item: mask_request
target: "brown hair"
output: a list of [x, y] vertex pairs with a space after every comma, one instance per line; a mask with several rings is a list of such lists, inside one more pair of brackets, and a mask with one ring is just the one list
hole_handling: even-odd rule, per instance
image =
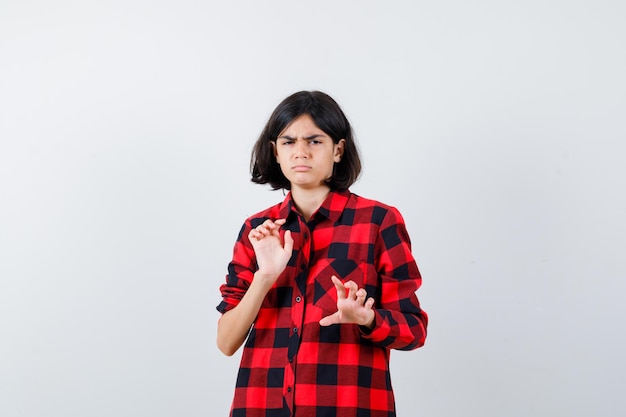
[[328, 135], [336, 145], [341, 139], [345, 139], [344, 150], [341, 160], [335, 164], [332, 177], [326, 182], [332, 190], [346, 190], [358, 179], [361, 169], [361, 164], [357, 148], [353, 136], [352, 128], [345, 115], [337, 103], [327, 94], [317, 91], [300, 91], [289, 96], [280, 103], [273, 112], [256, 142], [253, 149], [250, 164], [252, 177], [250, 181], [260, 184], [269, 183], [274, 190], [281, 189], [289, 190], [291, 185], [289, 181], [283, 174], [275, 158], [271, 142], [276, 140], [279, 134], [294, 120], [298, 117], [305, 114], [309, 115], [318, 127]]

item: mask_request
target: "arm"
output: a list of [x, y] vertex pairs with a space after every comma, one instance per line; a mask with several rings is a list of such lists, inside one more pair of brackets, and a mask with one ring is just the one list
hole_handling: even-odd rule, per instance
[[239, 348], [243, 343], [260, 309], [262, 303], [267, 293], [278, 276], [267, 275], [257, 271], [254, 275], [252, 282], [245, 294], [237, 306], [223, 314], [218, 323], [217, 345], [221, 352], [228, 356], [232, 356]]
[[237, 305], [223, 314], [218, 323], [217, 346], [227, 356], [233, 355], [243, 343], [259, 311], [265, 297], [269, 290], [285, 268], [291, 256], [293, 241], [290, 231], [286, 231], [284, 237], [284, 246], [281, 241], [279, 233], [280, 226], [286, 223], [284, 219], [273, 221], [267, 220], [256, 228], [252, 229], [247, 236], [254, 250], [258, 267], [247, 290]]
[[381, 225], [380, 232], [376, 244], [376, 266], [379, 276], [379, 298], [375, 312], [375, 326], [372, 331], [362, 333], [366, 338], [389, 349], [410, 350], [420, 347], [424, 344], [427, 332], [428, 315], [421, 308], [415, 293], [422, 283], [421, 276], [411, 251], [410, 239], [401, 214], [394, 208], [390, 208]]
[[378, 272], [378, 300], [369, 299], [364, 289], [359, 289], [353, 281], [343, 283], [335, 277], [331, 277], [337, 291], [337, 312], [322, 319], [319, 325], [326, 326], [338, 323], [352, 323], [360, 325], [362, 336], [379, 345], [389, 349], [410, 350], [422, 346], [425, 340], [428, 317], [420, 307], [415, 292], [421, 284], [421, 276], [411, 252], [410, 240], [400, 213], [391, 207], [382, 222], [376, 244], [376, 268]]

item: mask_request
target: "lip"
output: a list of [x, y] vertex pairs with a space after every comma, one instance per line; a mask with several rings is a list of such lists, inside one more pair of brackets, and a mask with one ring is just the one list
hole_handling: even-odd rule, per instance
[[303, 172], [311, 170], [311, 168], [310, 166], [300, 165], [296, 165], [298, 166], [293, 166], [292, 169], [297, 172]]

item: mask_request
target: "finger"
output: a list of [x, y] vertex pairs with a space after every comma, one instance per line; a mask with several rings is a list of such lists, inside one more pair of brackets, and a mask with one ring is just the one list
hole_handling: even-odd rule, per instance
[[258, 241], [260, 241], [265, 238], [270, 236], [271, 235], [269, 230], [266, 228], [262, 226], [260, 226], [256, 229], [255, 230], [255, 236]]
[[356, 300], [358, 304], [363, 305], [367, 296], [367, 291], [366, 293], [365, 289], [361, 288], [356, 292]]
[[340, 322], [339, 317], [339, 311], [336, 312], [323, 318], [318, 323], [322, 326], [329, 326]]
[[283, 226], [287, 220], [288, 219], [279, 219], [275, 221], [274, 220], [273, 226], [272, 233], [276, 235], [276, 236], [280, 236], [280, 230], [281, 226]]
[[279, 219], [272, 221], [271, 219], [267, 219], [263, 224], [267, 226], [270, 230], [278, 229], [283, 225], [286, 223], [286, 219], [282, 218], [284, 219]]
[[268, 229], [270, 235], [275, 236], [279, 236], [280, 227], [285, 223], [285, 219], [280, 219], [276, 221], [272, 221], [268, 219], [264, 223], [264, 224]]
[[345, 299], [346, 297], [346, 290], [343, 283], [335, 276], [333, 275], [331, 279], [337, 291], [337, 296], [338, 300], [341, 299]]
[[346, 298], [351, 298], [352, 300], [356, 300], [357, 296], [358, 287], [356, 283], [355, 282], [351, 280], [344, 284], [345, 288], [346, 288], [348, 293], [347, 292]]
[[250, 241], [251, 240], [255, 239], [258, 240], [260, 235], [260, 234], [256, 229], [252, 229], [249, 233], [248, 237]]
[[269, 229], [264, 225], [266, 224], [261, 224], [254, 229], [260, 237], [261, 236], [265, 236], [269, 234]]
[[268, 234], [273, 227], [274, 229], [274, 225], [272, 221], [268, 219], [268, 220], [265, 221], [257, 226], [256, 229], [261, 232], [265, 234]]
[[264, 224], [265, 224], [271, 232], [275, 231], [279, 230], [279, 229], [281, 225], [274, 222], [268, 219]]
[[367, 299], [364, 306], [368, 309], [372, 309], [374, 305], [375, 301], [374, 298], [371, 297]]

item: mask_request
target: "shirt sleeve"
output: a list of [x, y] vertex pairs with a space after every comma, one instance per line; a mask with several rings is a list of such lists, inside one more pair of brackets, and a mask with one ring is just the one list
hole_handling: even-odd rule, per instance
[[219, 312], [224, 313], [232, 309], [237, 306], [251, 284], [254, 274], [257, 268], [254, 250], [248, 239], [248, 235], [251, 229], [251, 225], [250, 221], [246, 221], [240, 231], [236, 242], [233, 249], [233, 257], [228, 266], [228, 273], [226, 276], [226, 282], [220, 286], [220, 291], [222, 296], [222, 300], [216, 308]]
[[379, 276], [379, 289], [375, 307], [375, 324], [372, 330], [361, 328], [363, 337], [379, 345], [389, 349], [412, 350], [422, 346], [425, 342], [428, 319], [426, 312], [421, 309], [415, 292], [421, 285], [421, 276], [411, 251], [410, 239], [401, 214], [394, 208], [389, 208], [382, 222], [377, 240], [375, 244], [376, 256], [375, 261]]

